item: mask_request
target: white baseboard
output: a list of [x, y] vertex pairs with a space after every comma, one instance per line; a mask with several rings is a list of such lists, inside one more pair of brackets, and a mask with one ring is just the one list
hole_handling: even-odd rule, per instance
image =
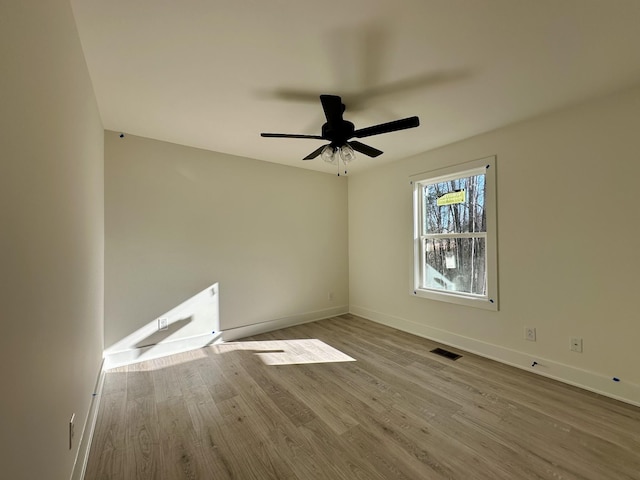
[[101, 397], [104, 383], [105, 373], [103, 360], [99, 370], [98, 376], [92, 397], [88, 413], [84, 426], [70, 479], [73, 480], [82, 480], [84, 479], [93, 436], [95, 430]]
[[340, 306], [267, 321], [255, 324], [238, 327], [221, 331], [214, 334], [206, 334], [160, 343], [146, 347], [136, 348], [113, 352], [105, 352], [104, 365], [105, 370], [188, 351], [194, 350], [225, 341], [231, 341], [245, 337], [327, 318], [348, 313], [348, 305]]
[[144, 347], [130, 349], [114, 352], [105, 352], [104, 367], [105, 370], [149, 360], [198, 349], [213, 344], [220, 342], [222, 337], [222, 332], [218, 332], [214, 334], [210, 333], [161, 343]]
[[222, 334], [224, 341], [233, 341], [242, 338], [305, 323], [316, 321], [348, 313], [349, 309], [347, 305], [335, 307], [306, 313], [267, 321], [255, 324], [223, 330]]
[[[359, 306], [351, 305], [349, 313], [419, 336], [487, 358], [541, 375], [636, 406], [640, 406], [640, 386], [622, 379], [618, 382], [613, 381], [612, 377], [570, 366], [544, 358], [534, 357], [528, 354], [421, 324], [402, 318], [367, 309]], [[537, 362], [536, 366], [532, 367], [533, 361]]]

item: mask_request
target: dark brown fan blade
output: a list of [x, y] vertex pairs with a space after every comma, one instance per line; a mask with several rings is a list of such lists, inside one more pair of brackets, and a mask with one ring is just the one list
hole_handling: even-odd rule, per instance
[[261, 133], [261, 137], [274, 138], [298, 138], [321, 139], [325, 139], [321, 136], [315, 135], [291, 134], [271, 133]]
[[327, 145], [322, 145], [322, 146], [315, 150], [304, 158], [302, 159], [305, 160], [310, 160], [316, 158], [322, 151]]
[[412, 128], [419, 126], [419, 119], [416, 115], [408, 118], [397, 120], [390, 122], [372, 126], [361, 129], [355, 131], [353, 137], [357, 138], [361, 138], [405, 129]]
[[355, 150], [370, 157], [374, 158], [382, 154], [383, 152], [370, 146], [369, 146], [358, 141], [351, 141], [347, 143]]
[[327, 122], [331, 125], [338, 125], [342, 120], [342, 116], [344, 109], [342, 103], [341, 97], [333, 95], [320, 95], [320, 98]]

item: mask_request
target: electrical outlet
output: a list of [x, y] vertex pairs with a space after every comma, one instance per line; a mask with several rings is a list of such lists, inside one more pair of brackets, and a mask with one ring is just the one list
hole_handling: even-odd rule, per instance
[[575, 352], [582, 353], [583, 349], [582, 340], [582, 338], [578, 337], [572, 337], [571, 340], [570, 349]]
[[536, 341], [536, 329], [532, 327], [525, 327], [524, 332], [524, 338], [529, 341]]
[[327, 299], [330, 301], [332, 301], [334, 298], [334, 293], [331, 291], [329, 291], [327, 295]]
[[168, 328], [168, 318], [158, 318], [158, 330], [167, 330]]
[[73, 440], [75, 433], [75, 412], [71, 417], [69, 423], [69, 449], [71, 450], [73, 446]]

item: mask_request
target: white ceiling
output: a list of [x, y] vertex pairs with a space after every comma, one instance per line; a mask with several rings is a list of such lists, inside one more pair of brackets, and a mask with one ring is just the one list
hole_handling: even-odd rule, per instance
[[324, 142], [316, 140], [260, 138], [259, 132], [319, 134], [324, 120], [318, 94], [341, 94], [347, 109], [344, 116], [359, 128], [414, 115], [421, 117], [419, 128], [362, 139], [385, 154], [373, 160], [360, 154], [351, 171], [402, 158], [640, 82], [640, 0], [114, 0], [71, 0], [104, 126], [109, 129], [205, 149], [328, 172], [335, 169], [318, 159], [302, 163], [301, 159]]

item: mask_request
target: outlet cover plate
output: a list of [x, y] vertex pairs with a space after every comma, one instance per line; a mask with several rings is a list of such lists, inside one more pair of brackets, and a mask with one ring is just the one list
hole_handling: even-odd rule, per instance
[[524, 332], [524, 338], [529, 341], [536, 341], [536, 329], [532, 327], [525, 327]]
[[168, 328], [168, 318], [158, 318], [158, 330], [160, 331], [169, 329]]
[[583, 345], [582, 338], [578, 337], [572, 337], [571, 340], [570, 349], [575, 352], [582, 353], [583, 349]]

